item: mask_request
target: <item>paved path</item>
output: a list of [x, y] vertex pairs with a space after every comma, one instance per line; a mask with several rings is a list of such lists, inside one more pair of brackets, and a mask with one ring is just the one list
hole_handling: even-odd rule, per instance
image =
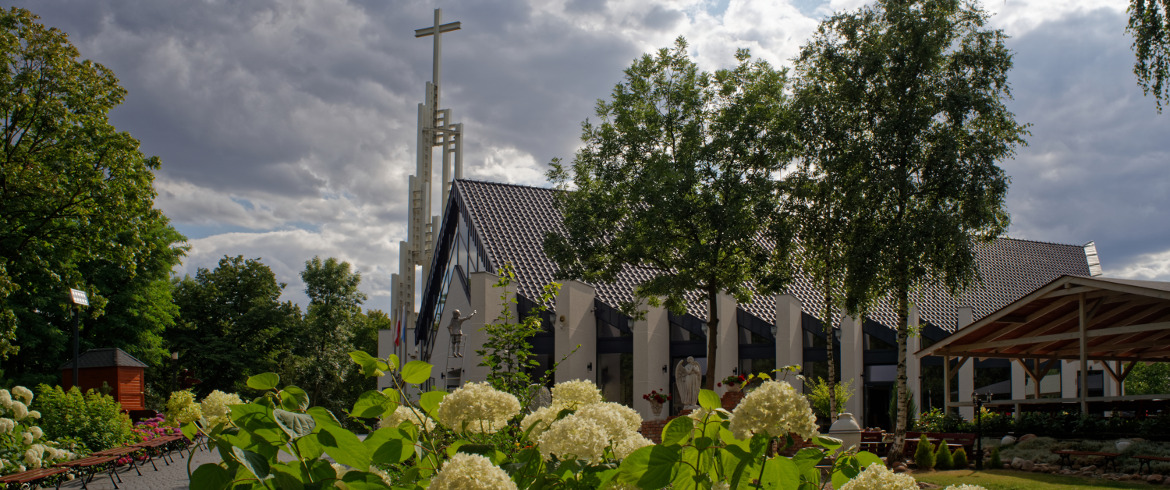
[[[185, 449], [180, 457], [180, 451], [171, 452], [175, 460], [169, 465], [163, 462], [161, 458], [155, 458], [155, 463], [158, 468], [157, 472], [148, 461], [144, 467], [138, 467], [142, 474], [140, 477], [128, 464], [118, 468], [118, 476], [122, 479], [117, 488], [121, 490], [176, 490], [189, 488], [189, 480], [187, 472], [188, 456]], [[195, 451], [192, 456], [191, 467], [192, 471], [202, 464], [219, 462], [218, 453], [204, 449]], [[111, 490], [115, 488], [111, 481], [108, 473], [98, 473], [88, 485], [88, 489], [95, 490]], [[78, 489], [82, 487], [80, 480], [73, 480], [62, 484], [61, 489]]]

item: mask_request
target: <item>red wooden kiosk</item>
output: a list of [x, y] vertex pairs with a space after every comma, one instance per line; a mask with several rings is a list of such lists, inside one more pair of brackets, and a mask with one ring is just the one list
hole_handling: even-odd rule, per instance
[[[87, 350], [78, 357], [79, 368], [78, 385], [83, 392], [91, 389], [100, 390], [104, 381], [110, 388], [112, 397], [119, 402], [124, 411], [145, 410], [144, 379], [144, 363], [119, 348], [98, 348]], [[66, 391], [72, 387], [72, 359], [60, 366], [61, 374], [61, 385]]]

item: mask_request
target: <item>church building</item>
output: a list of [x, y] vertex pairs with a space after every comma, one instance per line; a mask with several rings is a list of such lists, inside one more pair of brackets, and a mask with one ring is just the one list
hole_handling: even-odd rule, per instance
[[[532, 340], [542, 371], [560, 361], [553, 382], [587, 378], [598, 384], [607, 400], [632, 406], [651, 419], [650, 403], [641, 397], [652, 390], [677, 393], [674, 372], [680, 360], [692, 355], [706, 372], [706, 303], [697, 297], [680, 316], [660, 308], [645, 307], [644, 319], [631, 320], [617, 306], [633, 300], [633, 287], [648, 277], [630, 267], [613, 284], [592, 284], [556, 278], [556, 265], [541, 250], [546, 232], [561, 230], [561, 215], [553, 206], [554, 189], [454, 179], [435, 237], [433, 257], [423, 276], [421, 304], [406, 353], [435, 365], [430, 383], [433, 388], [452, 389], [467, 381], [483, 381], [488, 374], [475, 353], [485, 339], [481, 326], [496, 321], [503, 311], [495, 272], [507, 262], [513, 265], [518, 280], [507, 293], [515, 299], [513, 315], [522, 318], [537, 305], [543, 285], [556, 281], [561, 284], [560, 292], [543, 316], [544, 331]], [[1069, 245], [1001, 238], [981, 247], [978, 252], [980, 284], [955, 299], [940, 287], [928, 288], [912, 299], [911, 321], [918, 323], [920, 335], [910, 338], [909, 380], [917, 411], [944, 406], [942, 358], [928, 357], [917, 362], [912, 354], [1061, 276], [1087, 276], [1100, 274], [1094, 244]], [[824, 377], [827, 341], [820, 322], [822, 295], [802, 273], [784, 291], [776, 295], [756, 295], [750, 303], [738, 304], [728, 295], [720, 299], [720, 317], [717, 376], [769, 372], [781, 366], [800, 365], [804, 379]], [[895, 313], [889, 304], [881, 303], [862, 321], [845, 317], [834, 343], [842, 381], [851, 384], [853, 395], [844, 408], [865, 425], [890, 427], [888, 412], [896, 375]], [[1008, 397], [1015, 366], [1002, 359], [988, 359], [959, 369], [957, 383], [951, 383], [951, 402], [967, 402], [975, 389]], [[455, 311], [460, 311], [462, 345], [453, 352], [449, 327]], [[1090, 371], [1090, 389], [1117, 391], [1108, 378]], [[1061, 371], [1055, 370], [1055, 388], [1045, 379], [1041, 386], [1059, 396]], [[802, 379], [790, 375], [787, 381], [804, 390]]]

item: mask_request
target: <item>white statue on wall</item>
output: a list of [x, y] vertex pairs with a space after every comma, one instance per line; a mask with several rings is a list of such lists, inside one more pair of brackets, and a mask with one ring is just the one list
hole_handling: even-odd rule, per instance
[[688, 356], [685, 360], [680, 361], [676, 366], [675, 373], [676, 379], [676, 383], [679, 393], [681, 406], [685, 409], [693, 407], [697, 405], [702, 373], [700, 365], [696, 362], [692, 356]]
[[461, 327], [464, 322], [474, 316], [478, 312], [474, 310], [472, 314], [462, 318], [460, 311], [456, 309], [452, 311], [452, 317], [448, 327], [451, 340], [450, 357], [462, 357], [462, 331]]

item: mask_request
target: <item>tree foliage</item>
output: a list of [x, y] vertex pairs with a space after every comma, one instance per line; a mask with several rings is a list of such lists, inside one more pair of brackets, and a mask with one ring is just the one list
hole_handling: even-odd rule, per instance
[[310, 302], [307, 308], [302, 329], [295, 335], [294, 352], [298, 358], [292, 363], [297, 367], [291, 378], [305, 388], [313, 399], [321, 400], [324, 405], [336, 411], [354, 402], [341, 397], [346, 382], [347, 368], [351, 363], [348, 353], [352, 350], [355, 334], [364, 324], [360, 306], [367, 296], [358, 289], [361, 281], [360, 274], [350, 269], [350, 264], [331, 257], [323, 261], [319, 256], [305, 262], [305, 270], [301, 273]]
[[[979, 241], [992, 239], [1006, 229], [1008, 217], [1003, 205], [1009, 180], [996, 163], [1012, 155], [1016, 146], [1024, 143], [1025, 129], [1003, 105], [1011, 97], [1006, 75], [1012, 64], [1002, 31], [985, 28], [987, 15], [975, 5], [958, 0], [879, 0], [876, 4], [851, 12], [838, 14], [824, 21], [795, 62], [800, 78], [801, 119], [811, 118], [802, 134], [824, 149], [816, 158], [816, 164], [848, 176], [839, 192], [859, 193], [846, 212], [855, 221], [850, 234], [850, 254], [844, 290], [846, 310], [863, 313], [886, 293], [897, 315], [899, 407], [907, 407], [906, 362], [911, 292], [931, 282], [941, 283], [956, 294], [976, 280], [975, 247]], [[905, 437], [907, 409], [898, 410], [893, 458]]]
[[197, 388], [203, 395], [216, 389], [227, 392], [241, 392], [248, 376], [276, 369], [284, 364], [292, 350], [292, 338], [302, 322], [299, 307], [289, 302], [280, 303], [280, 297], [286, 285], [278, 283], [272, 270], [257, 259], [224, 256], [215, 269], [198, 268], [195, 277], [187, 276], [174, 284], [174, 299], [180, 310], [181, 320], [170, 336], [173, 349], [180, 353], [179, 364], [190, 371], [190, 375], [203, 381]]
[[787, 232], [779, 200], [780, 190], [774, 177], [790, 158], [793, 145], [784, 115], [786, 75], [761, 61], [751, 61], [747, 51], [737, 52], [738, 66], [713, 73], [701, 72], [687, 54], [685, 41], [681, 37], [673, 47], [634, 61], [608, 101], [598, 101], [596, 112], [600, 124], [583, 123], [583, 145], [569, 167], [554, 159], [548, 177], [561, 191], [555, 203], [564, 216], [564, 232], [548, 234], [544, 243], [546, 253], [559, 265], [559, 277], [611, 283], [626, 266], [653, 272], [653, 278], [639, 284], [635, 293], [656, 303], [660, 297], [672, 311], [682, 312], [688, 294], [699, 293], [708, 306], [708, 345], [706, 387], [711, 388], [716, 377], [717, 295], [723, 291], [746, 303], [754, 292], [776, 291], [788, 279]]
[[1163, 103], [1170, 99], [1170, 85], [1166, 84], [1170, 76], [1170, 17], [1166, 16], [1170, 9], [1170, 0], [1130, 0], [1127, 30], [1134, 38], [1133, 48], [1135, 52], [1134, 72], [1145, 94], [1153, 93], [1158, 111], [1161, 112]]
[[[153, 171], [159, 169], [159, 158], [143, 156], [136, 139], [109, 124], [108, 112], [122, 102], [125, 92], [111, 71], [99, 64], [78, 59], [79, 53], [63, 32], [37, 23], [37, 17], [26, 10], [15, 8], [0, 12], [0, 109], [4, 150], [0, 151], [0, 282], [0, 339], [13, 337], [20, 350], [5, 365], [6, 373], [28, 383], [36, 373], [51, 373], [67, 356], [70, 319], [69, 288], [87, 290], [91, 305], [84, 313], [90, 318], [111, 315], [95, 333], [83, 328], [84, 339], [98, 345], [128, 345], [118, 336], [129, 333], [128, 343], [143, 342], [146, 347], [137, 353], [150, 357], [158, 353], [158, 337], [173, 310], [165, 304], [169, 299], [159, 283], [184, 252], [178, 244], [183, 240], [153, 206]], [[0, 344], [0, 358], [11, 352], [6, 344]]]

